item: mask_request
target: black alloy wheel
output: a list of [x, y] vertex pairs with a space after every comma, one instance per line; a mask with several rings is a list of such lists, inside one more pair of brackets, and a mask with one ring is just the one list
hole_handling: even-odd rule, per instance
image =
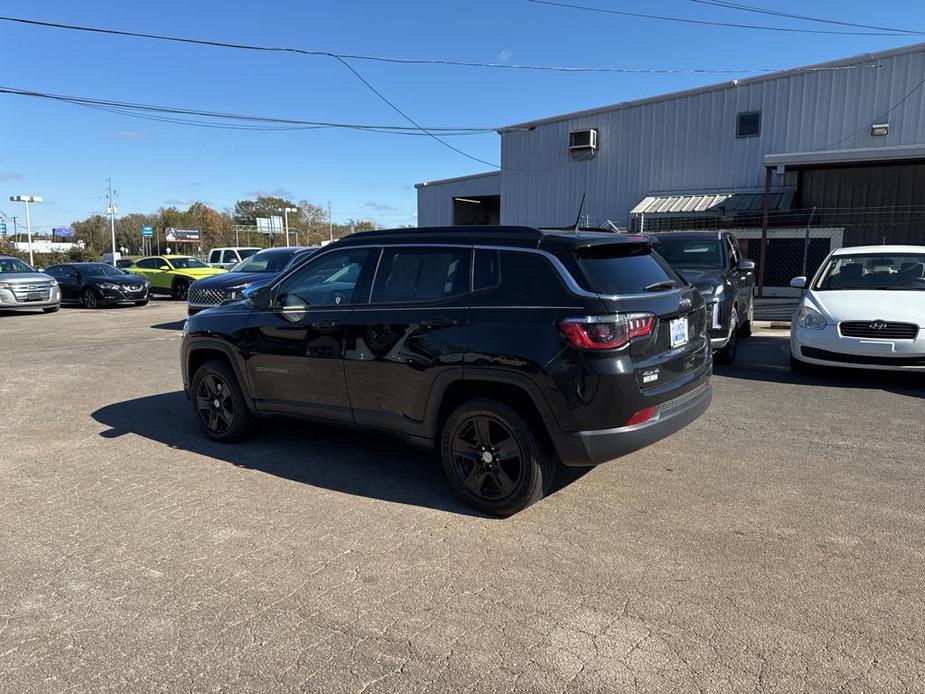
[[441, 451], [444, 470], [455, 493], [474, 508], [494, 515], [509, 516], [536, 502], [551, 485], [557, 465], [556, 459], [549, 454], [549, 446], [539, 442], [545, 440], [537, 434], [533, 425], [507, 405], [498, 401], [478, 399], [463, 403], [447, 419], [441, 435]]
[[82, 291], [81, 300], [83, 306], [88, 309], [96, 309], [99, 305], [99, 300], [96, 292], [91, 287], [87, 287]]
[[514, 491], [523, 473], [524, 455], [513, 434], [504, 423], [486, 414], [471, 416], [457, 429], [452, 445], [453, 458], [457, 476], [473, 495], [493, 500], [506, 498]]
[[207, 435], [214, 440], [221, 442], [230, 442], [238, 440], [244, 436], [247, 430], [250, 416], [247, 410], [242, 393], [233, 373], [227, 365], [218, 361], [208, 361], [196, 371], [192, 382], [193, 406], [200, 424]]

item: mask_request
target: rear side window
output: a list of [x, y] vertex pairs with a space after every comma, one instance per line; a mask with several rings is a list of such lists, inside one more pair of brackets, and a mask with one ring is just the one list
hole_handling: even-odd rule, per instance
[[536, 253], [512, 251], [477, 250], [473, 276], [474, 293], [472, 305], [505, 307], [514, 306], [554, 306], [564, 301], [565, 287], [557, 271], [545, 257]]
[[462, 248], [386, 248], [383, 251], [371, 298], [371, 303], [385, 303], [435, 301], [466, 293], [469, 285], [469, 259], [472, 251]]
[[236, 252], [233, 250], [225, 250], [223, 253], [222, 263], [238, 263], [238, 258]]
[[220, 262], [220, 257], [221, 251], [217, 250], [213, 250], [210, 255], [209, 262], [212, 263], [216, 263]]
[[647, 244], [622, 243], [617, 244], [598, 245], [576, 250], [574, 256], [582, 276], [576, 278], [585, 289], [597, 293], [610, 295], [643, 293], [649, 287], [652, 292], [659, 283], [671, 282], [679, 286], [686, 284], [660, 256], [652, 252]]

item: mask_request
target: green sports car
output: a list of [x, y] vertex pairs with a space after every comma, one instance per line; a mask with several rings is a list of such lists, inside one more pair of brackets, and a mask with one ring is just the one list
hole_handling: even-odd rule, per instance
[[179, 300], [186, 300], [190, 284], [201, 278], [224, 273], [226, 270], [214, 268], [200, 260], [187, 256], [150, 256], [136, 259], [125, 271], [143, 278], [150, 282], [150, 294], [168, 294]]

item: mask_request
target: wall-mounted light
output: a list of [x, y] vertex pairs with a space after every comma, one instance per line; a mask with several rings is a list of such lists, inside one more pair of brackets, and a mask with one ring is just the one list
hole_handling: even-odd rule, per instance
[[889, 132], [889, 123], [882, 123], [880, 124], [873, 124], [871, 127], [871, 136], [877, 137], [878, 136], [886, 136]]

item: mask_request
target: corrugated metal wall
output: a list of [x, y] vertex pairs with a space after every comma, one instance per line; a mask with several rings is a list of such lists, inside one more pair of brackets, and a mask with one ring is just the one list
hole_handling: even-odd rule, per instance
[[453, 224], [453, 197], [472, 197], [501, 194], [501, 180], [500, 172], [455, 179], [417, 186], [418, 226], [443, 226]]
[[[876, 59], [874, 67], [817, 70], [653, 102], [537, 125], [533, 130], [506, 132], [502, 134], [502, 222], [507, 224], [560, 225], [573, 221], [582, 193], [587, 193], [586, 211], [592, 220], [610, 219], [621, 225], [627, 224], [629, 210], [648, 193], [687, 190], [760, 190], [764, 183], [763, 155], [773, 153], [877, 147], [925, 143], [925, 88], [918, 89], [887, 117], [891, 128], [887, 137], [871, 137], [868, 128], [925, 79], [925, 47], [919, 46], [915, 51]], [[593, 160], [575, 161], [569, 155], [566, 144], [569, 131], [593, 127], [599, 130], [599, 152]], [[735, 138], [737, 112], [761, 110], [761, 134], [756, 138]]]

